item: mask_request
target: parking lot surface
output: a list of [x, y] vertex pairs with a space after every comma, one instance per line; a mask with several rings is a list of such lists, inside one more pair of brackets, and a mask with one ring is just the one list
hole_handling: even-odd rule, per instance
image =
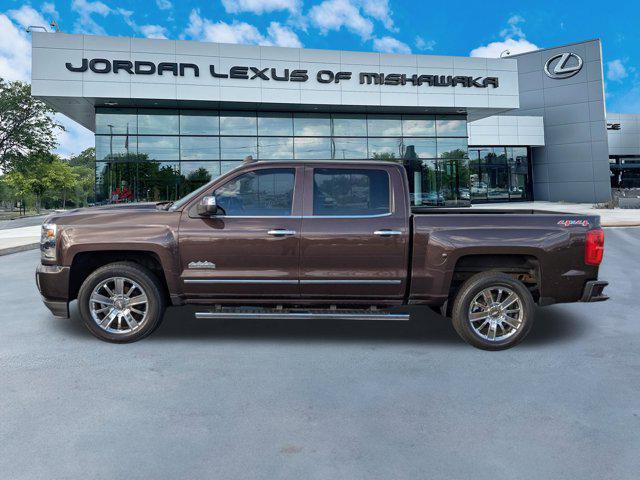
[[481, 352], [460, 341], [447, 319], [423, 312], [408, 323], [366, 322], [224, 321], [195, 320], [190, 309], [171, 308], [156, 334], [136, 344], [114, 345], [95, 340], [81, 324], [74, 304], [71, 320], [54, 319], [42, 304], [33, 280], [39, 251], [0, 256], [0, 478], [157, 479], [467, 479], [633, 479], [640, 469], [640, 228], [606, 229], [606, 251], [600, 277], [609, 281], [610, 302], [539, 307], [533, 331], [521, 346], [503, 352]]

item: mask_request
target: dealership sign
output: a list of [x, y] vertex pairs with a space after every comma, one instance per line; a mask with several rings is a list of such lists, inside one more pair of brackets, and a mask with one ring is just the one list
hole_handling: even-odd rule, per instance
[[[315, 75], [310, 76], [309, 71], [304, 69], [272, 68], [261, 68], [253, 66], [232, 66], [226, 71], [218, 71], [215, 65], [209, 65], [209, 75], [214, 78], [227, 79], [226, 78], [253, 81], [300, 82], [306, 82], [313, 78], [320, 84], [339, 83], [351, 81], [355, 73], [348, 71], [319, 70]], [[100, 58], [87, 59], [83, 58], [80, 65], [74, 65], [68, 61], [65, 65], [67, 70], [74, 72], [82, 72], [91, 71], [98, 74], [147, 75], [200, 76], [200, 67], [192, 63], [161, 62], [157, 63], [147, 61], [111, 60]], [[356, 75], [360, 84], [389, 85], [409, 85], [418, 86], [425, 85], [437, 87], [458, 86], [468, 88], [485, 88], [489, 87], [498, 88], [499, 84], [499, 77], [475, 76], [414, 74], [410, 75], [406, 74], [373, 72], [360, 72]]]
[[554, 79], [562, 79], [571, 77], [577, 74], [581, 69], [583, 65], [583, 61], [581, 57], [574, 53], [560, 53], [549, 58], [544, 65], [544, 71], [547, 76]]

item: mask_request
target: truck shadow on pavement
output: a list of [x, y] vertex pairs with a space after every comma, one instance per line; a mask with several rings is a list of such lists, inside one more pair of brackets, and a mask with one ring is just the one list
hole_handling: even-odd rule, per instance
[[[427, 309], [415, 309], [411, 311], [411, 322], [380, 321], [300, 320], [199, 320], [194, 318], [195, 309], [191, 307], [169, 307], [162, 324], [146, 341], [189, 340], [273, 340], [311, 342], [335, 341], [340, 342], [383, 342], [465, 345], [453, 328], [449, 320]], [[522, 345], [536, 345], [560, 343], [574, 340], [583, 334], [588, 324], [575, 313], [554, 306], [543, 308], [537, 308], [534, 327]], [[68, 334], [80, 337], [90, 337], [89, 332], [83, 327], [75, 302], [71, 306], [71, 319], [58, 323]]]

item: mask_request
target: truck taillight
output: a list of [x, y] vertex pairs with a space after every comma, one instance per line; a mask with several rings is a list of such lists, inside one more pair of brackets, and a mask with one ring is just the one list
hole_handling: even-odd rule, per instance
[[603, 229], [599, 228], [588, 231], [586, 235], [585, 252], [585, 264], [597, 266], [602, 262], [604, 247], [604, 234]]

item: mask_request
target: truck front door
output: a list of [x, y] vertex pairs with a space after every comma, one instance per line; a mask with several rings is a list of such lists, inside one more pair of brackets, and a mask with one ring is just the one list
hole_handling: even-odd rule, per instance
[[403, 181], [398, 169], [382, 165], [378, 167], [339, 165], [332, 164], [326, 167], [305, 168], [305, 200], [302, 227], [300, 269], [300, 287], [302, 297], [334, 299], [402, 299], [406, 288], [409, 236], [408, 214]]
[[208, 217], [197, 216], [195, 206], [184, 211], [180, 226], [179, 237], [183, 290], [189, 298], [225, 298], [248, 297], [257, 300], [264, 298], [295, 298], [299, 297], [298, 268], [300, 240], [303, 168], [255, 166], [251, 171], [240, 172], [212, 192], [222, 210], [219, 215]]

